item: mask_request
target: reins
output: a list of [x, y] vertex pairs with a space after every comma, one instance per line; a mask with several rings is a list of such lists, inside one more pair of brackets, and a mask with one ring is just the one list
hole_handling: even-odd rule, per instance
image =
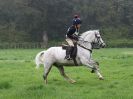
[[[90, 51], [92, 54], [92, 49], [87, 48], [84, 46], [77, 42], [77, 45], [85, 49]], [[84, 43], [85, 42], [86, 44], [86, 42], [91, 44], [92, 47], [92, 42], [87, 41], [83, 40], [86, 38], [82, 38], [80, 37], [79, 41], [80, 41]], [[86, 36], [90, 34], [86, 34], [85, 37], [88, 37]]]
[[92, 54], [92, 49], [89, 49], [85, 47], [80, 44], [77, 43], [77, 45], [85, 49], [90, 51]]
[[[90, 51], [91, 52], [92, 52], [93, 46], [94, 43], [89, 41], [87, 41], [83, 40], [87, 37], [88, 34], [89, 36], [89, 33], [85, 35], [84, 38], [80, 37], [79, 40], [79, 42], [84, 43], [90, 43], [92, 47], [92, 49], [89, 49], [81, 44], [77, 42], [78, 45], [83, 48]], [[98, 42], [101, 42], [96, 34], [95, 32], [95, 36]]]

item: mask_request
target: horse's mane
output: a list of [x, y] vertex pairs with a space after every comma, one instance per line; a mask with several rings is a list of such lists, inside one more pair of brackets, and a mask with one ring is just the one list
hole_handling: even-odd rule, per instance
[[99, 30], [88, 30], [90, 31], [83, 32], [80, 37], [85, 38], [88, 34], [92, 33], [99, 32]]

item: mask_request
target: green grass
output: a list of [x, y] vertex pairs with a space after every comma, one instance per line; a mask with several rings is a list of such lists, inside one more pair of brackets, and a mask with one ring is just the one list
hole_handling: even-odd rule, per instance
[[35, 55], [42, 49], [16, 49], [0, 50], [0, 99], [133, 99], [133, 61], [133, 48], [124, 48], [122, 49], [118, 48], [110, 49], [105, 49], [95, 50], [93, 53], [93, 58], [98, 61], [100, 62], [100, 68], [105, 80], [102, 81], [98, 80], [97, 76], [89, 72], [91, 71], [84, 67], [65, 67], [65, 71], [69, 76], [77, 81], [75, 84], [71, 84], [65, 81], [60, 75], [58, 71], [55, 67], [53, 67], [48, 77], [48, 85], [45, 85], [42, 77], [43, 71], [43, 66], [41, 66], [39, 70], [35, 69], [34, 59]]

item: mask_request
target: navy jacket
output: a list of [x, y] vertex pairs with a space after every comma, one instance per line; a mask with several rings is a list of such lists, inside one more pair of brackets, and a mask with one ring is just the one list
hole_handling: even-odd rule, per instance
[[73, 39], [74, 39], [76, 38], [72, 35], [76, 32], [78, 32], [78, 30], [79, 29], [75, 28], [75, 26], [72, 26], [68, 28], [67, 33], [68, 34], [66, 34], [68, 38]]

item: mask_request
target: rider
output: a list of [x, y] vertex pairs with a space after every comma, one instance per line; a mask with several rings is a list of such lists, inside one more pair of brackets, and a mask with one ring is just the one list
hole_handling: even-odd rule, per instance
[[74, 42], [75, 44], [78, 40], [79, 30], [82, 22], [79, 16], [77, 15], [75, 15], [72, 21], [72, 26], [69, 27], [66, 34], [66, 40], [69, 45], [69, 46], [66, 51], [66, 57], [65, 58], [69, 60], [71, 59], [71, 55], [73, 50], [74, 50]]

